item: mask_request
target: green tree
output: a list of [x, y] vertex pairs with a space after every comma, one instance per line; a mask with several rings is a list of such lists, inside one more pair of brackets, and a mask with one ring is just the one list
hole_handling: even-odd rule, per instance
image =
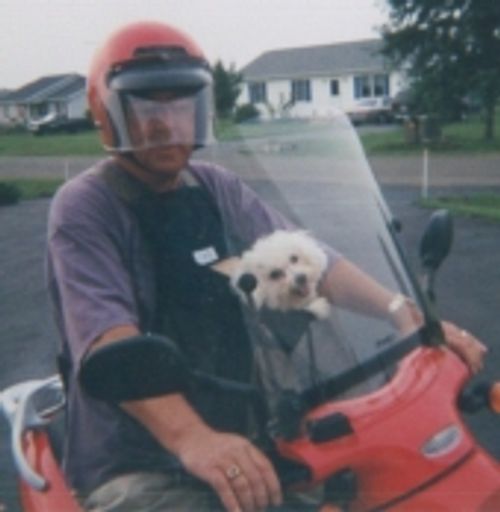
[[234, 109], [236, 101], [240, 93], [240, 86], [242, 79], [242, 75], [236, 71], [234, 65], [231, 65], [226, 69], [221, 61], [217, 61], [213, 69], [214, 80], [215, 98], [216, 110], [219, 117], [226, 118], [230, 116]]
[[495, 107], [500, 95], [500, 2], [496, 0], [386, 0], [389, 7], [389, 21], [382, 31], [384, 39], [384, 52], [396, 64], [406, 68], [414, 90], [416, 103], [421, 111], [437, 113], [446, 118], [452, 117], [463, 106], [464, 98], [474, 98], [478, 100], [483, 110], [485, 123], [484, 135], [485, 139], [494, 139]]

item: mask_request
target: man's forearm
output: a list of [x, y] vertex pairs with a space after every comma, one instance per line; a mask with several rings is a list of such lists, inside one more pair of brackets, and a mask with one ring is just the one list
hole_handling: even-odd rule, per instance
[[394, 297], [394, 293], [387, 289], [346, 259], [342, 259], [333, 266], [325, 277], [320, 291], [324, 295], [334, 304], [340, 307], [352, 310], [372, 316], [382, 318], [387, 317], [389, 305]]
[[197, 430], [211, 430], [210, 429], [192, 407], [182, 394], [178, 393], [174, 393], [168, 395], [136, 401], [131, 401], [120, 404], [125, 411], [138, 421], [168, 450], [178, 456], [183, 438], [190, 435], [192, 431]]
[[[181, 393], [174, 393], [168, 395], [135, 401], [130, 401], [120, 404], [123, 409], [138, 421], [168, 450], [176, 453], [181, 436], [188, 433], [192, 428], [209, 428], [194, 410]], [[90, 351], [132, 336], [140, 334], [139, 329], [133, 325], [121, 325], [108, 330], [99, 337], [92, 345]]]

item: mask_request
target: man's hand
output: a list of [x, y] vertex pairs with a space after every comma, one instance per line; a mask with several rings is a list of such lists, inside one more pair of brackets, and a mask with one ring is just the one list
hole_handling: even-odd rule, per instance
[[484, 357], [487, 352], [487, 347], [471, 334], [464, 330], [449, 322], [442, 322], [442, 326], [447, 344], [469, 367], [472, 373], [478, 373], [483, 367], [484, 361]]
[[[123, 409], [146, 427], [161, 444], [179, 458], [187, 471], [209, 484], [215, 491], [228, 512], [244, 511], [251, 512], [262, 510], [272, 505], [279, 506], [282, 500], [281, 487], [271, 462], [260, 450], [242, 436], [233, 434], [216, 432], [205, 424], [182, 395], [173, 394], [122, 403]], [[110, 329], [93, 343], [92, 350], [126, 337], [137, 335], [139, 331], [135, 326], [127, 325]]]
[[277, 476], [271, 463], [265, 455], [251, 443], [243, 437], [235, 434], [217, 432], [203, 424], [197, 424], [183, 433], [171, 448], [181, 461], [187, 471], [209, 484], [215, 491], [228, 512], [234, 512], [238, 511], [251, 512], [263, 510], [272, 505], [279, 506], [282, 501], [281, 489]]

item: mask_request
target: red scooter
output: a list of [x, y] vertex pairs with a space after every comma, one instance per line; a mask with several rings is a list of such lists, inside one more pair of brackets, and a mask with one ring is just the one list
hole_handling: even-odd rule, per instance
[[[273, 340], [258, 322], [258, 312], [249, 312], [260, 353], [274, 371], [272, 389], [240, 386], [190, 368], [176, 346], [164, 337], [150, 335], [133, 338], [99, 350], [86, 360], [81, 370], [81, 384], [95, 397], [106, 400], [126, 400], [134, 389], [134, 399], [194, 385], [211, 386], [221, 392], [238, 393], [267, 416], [261, 439], [275, 465], [285, 487], [309, 488], [321, 485], [324, 492], [320, 511], [448, 511], [487, 512], [500, 510], [500, 466], [496, 460], [478, 445], [462, 419], [463, 413], [473, 414], [486, 406], [500, 414], [500, 389], [492, 382], [469, 383], [471, 373], [458, 356], [445, 347], [433, 305], [434, 275], [450, 248], [452, 236], [450, 218], [444, 211], [434, 214], [422, 240], [420, 255], [424, 270], [423, 284], [416, 279], [397, 240], [397, 224], [392, 218], [371, 173], [356, 136], [347, 120], [341, 114], [329, 120], [257, 122], [242, 128], [243, 137], [220, 145], [220, 153], [202, 155], [234, 169], [257, 192], [301, 227], [314, 232], [318, 238], [330, 244], [387, 287], [412, 298], [422, 313], [422, 320], [403, 335], [388, 323], [353, 312], [334, 309], [329, 319], [310, 322], [287, 356], [287, 361], [299, 377], [293, 383], [281, 381], [278, 366], [273, 366]], [[64, 410], [64, 390], [58, 376], [16, 384], [0, 394], [1, 408], [10, 422], [13, 459], [18, 470], [20, 498], [24, 512], [82, 511], [64, 480], [52, 428]], [[142, 362], [136, 374], [118, 371], [129, 360]], [[148, 371], [149, 389], [141, 389], [141, 371]]]

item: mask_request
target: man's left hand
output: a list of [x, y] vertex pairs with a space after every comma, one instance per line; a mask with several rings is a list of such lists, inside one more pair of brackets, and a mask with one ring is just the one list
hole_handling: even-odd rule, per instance
[[473, 374], [477, 373], [483, 368], [485, 355], [488, 351], [487, 347], [470, 333], [447, 321], [441, 323], [447, 344], [447, 346], [451, 349], [467, 364]]

